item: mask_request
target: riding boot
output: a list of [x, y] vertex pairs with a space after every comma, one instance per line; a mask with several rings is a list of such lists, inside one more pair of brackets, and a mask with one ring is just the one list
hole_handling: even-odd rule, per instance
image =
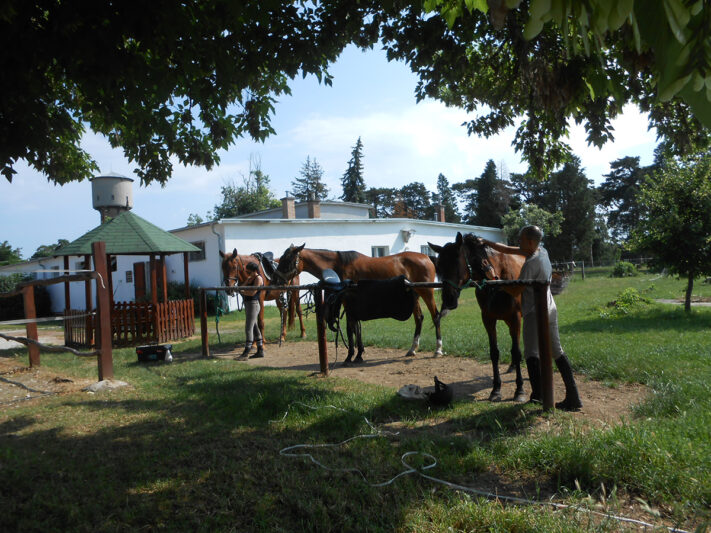
[[236, 360], [243, 360], [248, 358], [248, 355], [251, 350], [252, 345], [251, 344], [247, 344], [244, 348], [243, 352], [238, 356], [235, 357]]
[[263, 358], [264, 356], [264, 354], [263, 345], [259, 344], [257, 347], [257, 349], [256, 353], [251, 356], [250, 355], [250, 359], [255, 358]]
[[574, 378], [571, 366], [567, 356], [564, 354], [554, 361], [562, 377], [565, 386], [566, 396], [564, 400], [555, 404], [555, 408], [568, 411], [576, 411], [583, 407]]
[[542, 403], [541, 380], [541, 376], [540, 363], [539, 359], [535, 357], [526, 359], [526, 363], [532, 392], [528, 403]]

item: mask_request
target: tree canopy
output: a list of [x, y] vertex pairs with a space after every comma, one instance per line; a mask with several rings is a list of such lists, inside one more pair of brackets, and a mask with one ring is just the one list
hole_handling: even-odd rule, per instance
[[97, 0], [78, 9], [71, 2], [42, 2], [38, 0], [8, 0], [0, 18], [0, 45], [7, 51], [0, 89], [0, 172], [10, 181], [20, 158], [58, 184], [86, 178], [98, 167], [79, 144], [86, 127], [104, 136], [133, 163], [143, 184], [170, 179], [172, 160], [210, 168], [219, 162], [219, 153], [244, 134], [261, 141], [273, 132], [270, 122], [275, 99], [289, 92], [289, 80], [298, 75], [314, 75], [328, 85], [332, 81], [327, 68], [349, 43], [365, 48], [380, 44], [386, 49], [389, 59], [406, 61], [420, 79], [415, 91], [418, 98], [431, 97], [479, 114], [467, 124], [469, 133], [490, 136], [518, 123], [514, 146], [539, 174], [546, 174], [569, 157], [569, 149], [563, 140], [572, 121], [585, 125], [589, 141], [597, 146], [614, 137], [611, 122], [628, 102], [646, 111], [663, 142], [679, 155], [707, 145], [711, 114], [711, 17], [705, 0], [665, 0], [653, 4], [628, 0], [439, 0], [379, 2], [375, 0], [273, 1], [187, 0], [183, 2], [146, 2], [138, 4]]
[[20, 262], [22, 261], [21, 252], [21, 248], [13, 248], [8, 241], [3, 241], [0, 245], [0, 265], [5, 265]]
[[29, 259], [35, 259], [45, 257], [52, 257], [57, 249], [58, 249], [70, 243], [65, 239], [59, 239], [56, 244], [48, 245], [40, 245], [37, 249], [32, 255]]
[[351, 153], [351, 158], [348, 163], [348, 166], [341, 180], [343, 193], [341, 199], [346, 202], [364, 203], [366, 201], [365, 184], [363, 176], [363, 146], [360, 136]]
[[323, 181], [324, 170], [315, 158], [311, 159], [308, 155], [306, 160], [299, 171], [299, 176], [294, 178], [292, 182], [292, 189], [291, 194], [297, 199], [301, 201], [307, 201], [312, 199], [321, 200], [325, 200], [329, 192], [329, 188]]
[[[263, 173], [258, 164], [250, 170], [249, 175], [243, 178], [243, 185], [239, 186], [232, 181], [221, 188], [222, 203], [215, 206], [212, 218], [216, 220], [233, 217], [258, 211], [278, 207], [282, 204], [275, 198], [269, 187], [270, 177]], [[188, 220], [188, 225], [203, 222], [200, 216], [191, 214]]]

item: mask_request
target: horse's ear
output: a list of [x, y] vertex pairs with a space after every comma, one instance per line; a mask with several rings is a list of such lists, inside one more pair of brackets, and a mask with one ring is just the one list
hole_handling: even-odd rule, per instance
[[296, 248], [296, 251], [299, 252], [303, 250], [305, 246], [305, 243], [303, 244], [299, 247]]
[[236, 247], [235, 249], [234, 247], [233, 252], [231, 256], [232, 259], [236, 258], [238, 254]]
[[455, 241], [458, 246], [462, 246], [461, 245], [463, 241], [463, 237], [461, 233], [462, 232], [458, 232], [456, 237], [456, 241]]
[[440, 254], [442, 251], [443, 247], [432, 243], [428, 241], [428, 245], [430, 248], [431, 249], [438, 254]]
[[224, 260], [225, 256], [225, 253], [221, 250], [219, 250], [220, 257], [221, 256]]

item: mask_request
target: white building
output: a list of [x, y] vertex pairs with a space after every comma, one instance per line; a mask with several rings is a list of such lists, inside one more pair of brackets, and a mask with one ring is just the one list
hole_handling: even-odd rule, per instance
[[[502, 243], [505, 239], [502, 229], [435, 221], [393, 218], [387, 219], [369, 219], [370, 205], [329, 201], [296, 203], [293, 198], [283, 198], [281, 207], [238, 217], [174, 229], [172, 233], [197, 246], [202, 251], [189, 254], [189, 272], [191, 284], [204, 287], [223, 286], [220, 251], [231, 252], [235, 249], [241, 254], [271, 251], [277, 259], [288, 246], [306, 244], [306, 247], [345, 251], [352, 250], [371, 256], [380, 256], [409, 251], [431, 254], [428, 242], [441, 245], [454, 240], [457, 232], [469, 232]], [[136, 263], [147, 262], [149, 257], [137, 256], [118, 256], [113, 278], [114, 301], [135, 301], [134, 275]], [[59, 257], [29, 261], [0, 268], [0, 275], [18, 271], [30, 273], [40, 271], [36, 274], [39, 279], [60, 275], [64, 260]], [[183, 282], [184, 271], [182, 254], [166, 256], [167, 281]], [[53, 312], [60, 313], [64, 310], [64, 288], [62, 284], [48, 286], [51, 295]], [[72, 283], [70, 297], [73, 308], [83, 309], [84, 288], [82, 283]], [[70, 269], [83, 269], [84, 256], [70, 257]], [[300, 281], [307, 284], [317, 280], [305, 272]], [[116, 175], [118, 185], [125, 188], [126, 178]], [[231, 310], [237, 306], [236, 297], [231, 297], [229, 303]], [[127, 204], [124, 193], [118, 201], [125, 208]], [[437, 218], [443, 218], [443, 208]]]

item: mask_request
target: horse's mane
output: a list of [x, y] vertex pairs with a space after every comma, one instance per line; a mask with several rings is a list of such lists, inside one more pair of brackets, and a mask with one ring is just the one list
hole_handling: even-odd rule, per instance
[[357, 259], [361, 254], [355, 251], [339, 251], [335, 253], [337, 253], [339, 260], [343, 265], [347, 265], [351, 263]]

